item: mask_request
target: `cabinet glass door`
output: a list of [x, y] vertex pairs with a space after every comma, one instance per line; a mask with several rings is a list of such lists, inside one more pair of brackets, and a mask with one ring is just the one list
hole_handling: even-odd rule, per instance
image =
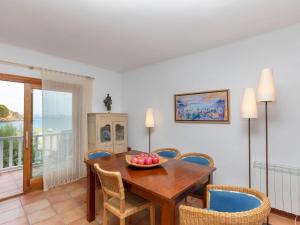
[[125, 126], [121, 124], [117, 123], [115, 126], [115, 132], [116, 130], [115, 135], [116, 135], [115, 139], [117, 142], [120, 141], [124, 141], [125, 137]]
[[96, 144], [102, 148], [104, 147], [111, 148], [112, 146], [113, 141], [112, 132], [112, 124], [110, 122], [106, 122], [102, 121], [98, 123], [97, 127], [99, 133], [97, 134], [99, 135], [97, 139], [98, 139], [98, 144]]

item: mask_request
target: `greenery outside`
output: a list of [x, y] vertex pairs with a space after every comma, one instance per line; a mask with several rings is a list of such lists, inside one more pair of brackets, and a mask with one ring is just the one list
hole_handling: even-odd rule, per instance
[[[17, 129], [12, 124], [8, 124], [0, 128], [0, 137], [3, 137], [18, 136], [19, 131], [18, 133]], [[3, 167], [5, 168], [9, 166], [9, 140], [5, 139], [4, 138], [3, 145]], [[13, 141], [13, 166], [17, 166], [18, 164], [18, 141], [19, 140], [15, 139]], [[37, 158], [35, 156], [37, 152], [37, 144], [35, 143], [34, 142], [32, 151], [33, 157], [33, 159]], [[22, 157], [22, 165], [23, 163], [23, 155]]]
[[1, 104], [0, 105], [0, 118], [4, 118], [8, 116], [9, 114], [9, 110], [5, 105]]

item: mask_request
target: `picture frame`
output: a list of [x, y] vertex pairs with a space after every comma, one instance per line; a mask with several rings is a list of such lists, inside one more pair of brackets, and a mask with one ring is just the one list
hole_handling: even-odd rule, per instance
[[218, 90], [199, 92], [176, 94], [174, 96], [174, 116], [175, 122], [185, 122], [208, 123], [230, 123], [230, 89], [221, 89], [223, 90]]

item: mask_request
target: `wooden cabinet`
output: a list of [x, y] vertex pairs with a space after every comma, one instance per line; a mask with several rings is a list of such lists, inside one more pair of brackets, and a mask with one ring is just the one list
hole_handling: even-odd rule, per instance
[[110, 149], [114, 151], [114, 153], [119, 153], [127, 151], [128, 141], [127, 142], [128, 136], [127, 132], [128, 120], [128, 114], [122, 113], [88, 113], [88, 142], [89, 150], [99, 148], [106, 149]]

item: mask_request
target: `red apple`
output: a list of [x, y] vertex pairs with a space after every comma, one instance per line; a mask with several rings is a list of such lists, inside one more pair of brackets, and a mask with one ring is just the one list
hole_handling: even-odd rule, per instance
[[157, 157], [153, 157], [152, 159], [152, 163], [155, 164], [159, 163], [159, 158]]
[[147, 165], [151, 165], [152, 163], [152, 157], [149, 157], [145, 159], [145, 164]]
[[138, 160], [138, 158], [136, 157], [132, 157], [131, 160], [132, 163], [137, 164]]
[[139, 158], [137, 163], [141, 165], [144, 165], [145, 160], [143, 159], [145, 158]]

